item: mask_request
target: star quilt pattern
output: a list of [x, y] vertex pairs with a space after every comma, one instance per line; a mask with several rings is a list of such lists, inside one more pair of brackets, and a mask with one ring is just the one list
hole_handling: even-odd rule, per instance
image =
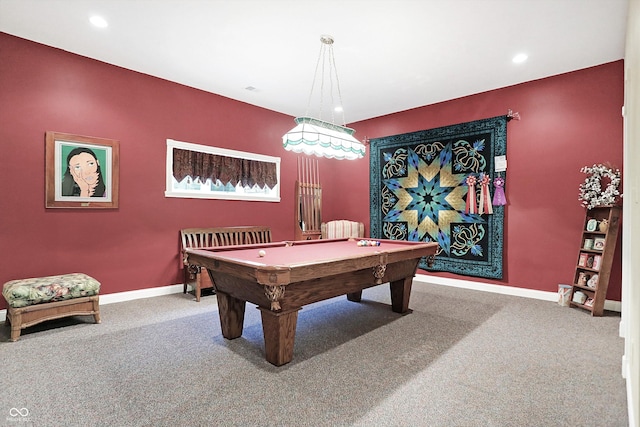
[[370, 170], [371, 194], [370, 204], [371, 236], [375, 238], [429, 242], [438, 242], [439, 248], [433, 267], [428, 267], [425, 259], [420, 262], [420, 269], [435, 271], [446, 271], [464, 275], [492, 278], [502, 278], [504, 206], [494, 206], [490, 213], [468, 209], [467, 199], [471, 197], [475, 206], [482, 203], [481, 194], [468, 185], [467, 177], [488, 177], [490, 183], [498, 175], [494, 170], [495, 156], [506, 155], [506, 115], [477, 121], [371, 140]]

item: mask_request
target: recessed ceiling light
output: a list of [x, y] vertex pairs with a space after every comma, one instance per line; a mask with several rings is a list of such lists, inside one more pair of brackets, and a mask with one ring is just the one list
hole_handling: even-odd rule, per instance
[[513, 57], [512, 61], [515, 63], [521, 63], [525, 62], [528, 58], [528, 55], [524, 53], [520, 53]]
[[344, 109], [340, 106], [336, 106], [334, 109], [335, 112], [342, 112], [343, 110]]
[[90, 22], [95, 26], [101, 28], [105, 28], [108, 26], [108, 22], [103, 18], [99, 16], [95, 15], [90, 17]]

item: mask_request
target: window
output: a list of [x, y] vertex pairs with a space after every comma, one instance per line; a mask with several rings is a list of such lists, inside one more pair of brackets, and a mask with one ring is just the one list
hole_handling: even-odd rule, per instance
[[164, 197], [198, 198], [280, 202], [280, 158], [177, 141], [167, 139], [166, 189]]

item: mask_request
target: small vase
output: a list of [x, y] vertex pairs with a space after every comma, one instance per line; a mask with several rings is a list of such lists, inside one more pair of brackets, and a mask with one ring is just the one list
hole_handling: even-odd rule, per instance
[[606, 220], [602, 220], [599, 224], [599, 231], [602, 232], [606, 232], [608, 229], [608, 220], [604, 219]]

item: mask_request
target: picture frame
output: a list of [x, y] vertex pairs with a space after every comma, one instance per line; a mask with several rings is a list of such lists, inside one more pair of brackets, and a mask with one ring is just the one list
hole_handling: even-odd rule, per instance
[[593, 245], [593, 249], [596, 250], [603, 250], [605, 245], [605, 238], [599, 237], [598, 238], [594, 238]]
[[596, 231], [598, 225], [598, 221], [596, 219], [592, 218], [587, 221], [586, 228], [587, 231], [592, 232]]
[[119, 208], [119, 141], [110, 139], [77, 135], [51, 131], [47, 131], [45, 135], [45, 208]]

